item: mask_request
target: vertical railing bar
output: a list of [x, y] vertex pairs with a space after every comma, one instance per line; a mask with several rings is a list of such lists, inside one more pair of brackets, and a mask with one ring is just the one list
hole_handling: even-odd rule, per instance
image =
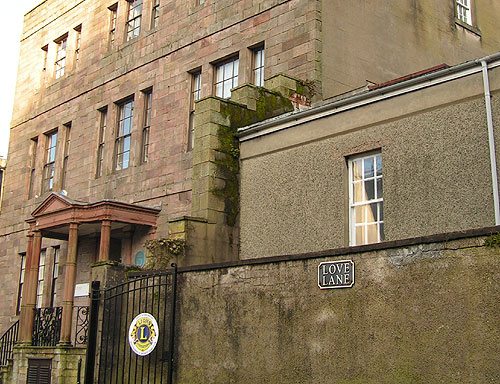
[[84, 383], [86, 384], [90, 384], [94, 383], [95, 353], [96, 355], [97, 332], [99, 315], [100, 293], [100, 281], [93, 281], [91, 287], [92, 287], [90, 299], [90, 306], [88, 314], [89, 318], [88, 324], [87, 343]]
[[[104, 372], [103, 373], [104, 377], [103, 378], [105, 384], [107, 381], [107, 366], [108, 352], [108, 348], [110, 337], [109, 333], [111, 312], [110, 307], [111, 303], [111, 299], [107, 298], [107, 301], [105, 297], [105, 304], [104, 308], [108, 311], [104, 314], [103, 318], [107, 318], [106, 325], [106, 332], [105, 337], [106, 339], [105, 346], [104, 363], [103, 368]], [[112, 290], [112, 289], [108, 291], [110, 295]]]
[[[134, 379], [134, 383], [138, 382], [137, 381], [138, 362], [139, 360], [138, 356], [134, 356], [135, 360], [135, 364]], [[140, 289], [142, 289], [142, 285], [143, 279], [140, 279], [139, 282], [140, 283], [139, 285]], [[134, 290], [134, 307], [135, 305], [135, 296], [136, 290]], [[141, 308], [140, 306], [140, 302], [138, 306], [139, 308], [139, 312]], [[135, 289], [135, 286], [134, 287]]]
[[172, 384], [173, 368], [173, 357], [174, 339], [175, 319], [176, 297], [177, 272], [177, 265], [174, 263], [172, 263], [173, 270], [172, 283], [171, 311], [170, 316], [170, 321], [169, 344], [169, 352], [168, 371], [167, 384]]
[[[118, 381], [119, 377], [120, 363], [120, 346], [122, 330], [121, 324], [122, 320], [123, 302], [124, 293], [123, 288], [125, 287], [121, 284], [121, 293], [117, 295], [119, 306], [118, 310], [118, 303], [115, 312], [115, 317], [118, 316], [118, 321], [114, 324], [117, 325], [116, 329], [118, 330], [117, 351], [117, 355], [114, 361], [116, 364], [116, 376]], [[122, 384], [123, 382], [123, 376], [122, 378]], [[114, 352], [113, 355], [114, 357]]]
[[[111, 343], [110, 360], [110, 368], [109, 370], [110, 374], [110, 378], [109, 382], [114, 384], [113, 377], [113, 369], [115, 360], [114, 358], [115, 334], [116, 326], [113, 320], [109, 322], [113, 321], [113, 325], [111, 328], [110, 339]], [[114, 288], [115, 294], [113, 295], [112, 302], [111, 300], [112, 305], [110, 308], [110, 316], [111, 318], [111, 313], [116, 314], [116, 309], [117, 303], [116, 299], [117, 299], [118, 288], [116, 287]], [[114, 317], [113, 315], [112, 320]]]
[[[164, 337], [162, 340], [161, 371], [160, 380], [160, 384], [163, 384], [163, 373], [165, 362], [165, 346], [167, 338], [168, 337]], [[163, 306], [164, 319], [165, 321], [166, 319], [167, 310], [168, 294], [168, 282], [169, 278], [167, 274], [166, 276], [165, 293], [165, 297], [163, 301], [164, 305]], [[164, 331], [166, 330], [166, 326], [164, 325], [163, 329]], [[166, 321], [163, 323], [165, 324], [167, 322]], [[168, 370], [168, 366], [167, 364], [167, 368]]]
[[124, 319], [124, 328], [127, 333], [127, 335], [125, 338], [123, 348], [123, 356], [122, 373], [122, 377], [125, 384], [125, 374], [126, 356], [127, 352], [128, 336], [128, 323], [129, 301], [129, 294], [130, 282], [128, 282], [127, 285], [127, 290], [125, 307], [126, 307]]
[[[133, 282], [134, 290], [133, 288], [132, 299], [131, 318], [132, 319], [133, 319], [135, 308], [135, 296], [136, 286], [137, 280], [134, 280]], [[128, 379], [129, 384], [130, 382], [130, 377], [132, 369], [132, 350], [133, 349], [129, 348], [129, 354]], [[130, 298], [130, 293], [129, 296]]]
[[[149, 312], [148, 308], [149, 304], [148, 299], [148, 293], [150, 285], [149, 283], [150, 281], [150, 277], [145, 278], [145, 299], [144, 312], [148, 313]], [[144, 376], [144, 367], [146, 363], [145, 359], [147, 359], [149, 365], [150, 358], [150, 355], [141, 357], [141, 383]], [[154, 284], [154, 276], [153, 278], [153, 286]]]
[[[159, 284], [158, 288], [157, 305], [157, 310], [156, 310], [158, 321], [160, 321], [161, 317], [160, 309], [161, 293], [161, 289], [162, 275], [159, 275]], [[156, 376], [158, 365], [158, 353], [159, 349], [160, 351], [162, 350], [158, 348], [158, 344], [155, 353], [155, 360], [154, 367], [153, 382], [156, 384]], [[162, 321], [158, 327], [158, 330], [160, 333], [161, 325], [163, 325], [163, 322]], [[160, 334], [159, 337], [163, 337], [166, 335]], [[164, 330], [161, 330], [162, 334]], [[154, 303], [153, 301], [153, 305], [154, 307]]]

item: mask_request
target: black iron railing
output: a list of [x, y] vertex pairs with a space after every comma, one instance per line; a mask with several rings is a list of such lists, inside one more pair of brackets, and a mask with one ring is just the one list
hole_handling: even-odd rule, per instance
[[75, 308], [76, 312], [75, 337], [74, 346], [81, 345], [87, 345], [88, 336], [89, 314], [89, 306], [76, 306]]
[[13, 359], [13, 349], [14, 345], [18, 338], [19, 322], [20, 321], [16, 321], [0, 338], [0, 366], [8, 366], [9, 361]]
[[32, 346], [55, 346], [59, 341], [61, 328], [62, 312], [62, 307], [49, 307], [47, 308], [36, 308], [35, 312], [32, 337]]

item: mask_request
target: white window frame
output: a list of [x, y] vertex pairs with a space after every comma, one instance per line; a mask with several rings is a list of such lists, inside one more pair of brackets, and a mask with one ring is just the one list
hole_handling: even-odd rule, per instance
[[[377, 151], [350, 157], [348, 160], [349, 184], [349, 245], [354, 246], [380, 242], [384, 240], [383, 201], [383, 182], [382, 153]], [[371, 158], [373, 162], [374, 171], [373, 175], [365, 174], [365, 166]], [[376, 226], [377, 235], [375, 239], [369, 240], [367, 228]], [[355, 201], [355, 185], [361, 185], [362, 199]], [[354, 168], [355, 164], [361, 164], [361, 173], [360, 178], [354, 178]], [[366, 189], [366, 183], [373, 183], [373, 195], [371, 198], [367, 196]], [[369, 221], [369, 215], [374, 212], [369, 210], [370, 205], [375, 205], [376, 211], [376, 215]], [[363, 226], [365, 230], [362, 239], [357, 238], [357, 230]], [[365, 211], [361, 218], [356, 217], [361, 211]], [[380, 163], [380, 172], [376, 169]]]
[[189, 120], [188, 143], [187, 151], [191, 151], [194, 147], [194, 129], [195, 107], [195, 102], [201, 98], [201, 90], [202, 74], [201, 70], [191, 73], [191, 88]]
[[118, 124], [115, 142], [115, 171], [129, 168], [131, 166], [130, 157], [132, 146], [132, 132], [133, 126], [134, 104], [134, 99], [129, 99], [118, 104]]
[[239, 56], [232, 56], [232, 57], [215, 65], [215, 84], [214, 82], [215, 95], [222, 98], [227, 99], [231, 97], [231, 89], [238, 86], [239, 68]]
[[134, 39], [139, 36], [141, 27], [141, 23], [143, 6], [143, 0], [134, 0], [128, 1], [128, 9], [126, 27], [126, 41], [130, 41]]
[[252, 49], [252, 74], [251, 78], [254, 85], [264, 87], [264, 71], [265, 51], [263, 45], [256, 48]]
[[472, 21], [471, 6], [472, 0], [456, 0], [456, 4], [457, 18], [461, 21], [467, 24], [472, 26]]
[[56, 40], [57, 48], [57, 52], [55, 64], [55, 78], [57, 79], [65, 75], [66, 65], [67, 43], [68, 37], [66, 33], [66, 35]]

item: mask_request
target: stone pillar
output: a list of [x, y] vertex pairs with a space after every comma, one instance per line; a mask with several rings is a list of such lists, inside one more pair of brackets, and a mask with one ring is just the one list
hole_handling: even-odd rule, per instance
[[32, 332], [34, 320], [34, 310], [36, 301], [39, 261], [41, 249], [41, 245], [42, 237], [40, 231], [38, 231], [28, 233], [28, 242], [25, 271], [25, 278], [22, 297], [20, 318], [19, 341], [22, 343], [31, 344], [32, 340]]
[[123, 252], [121, 260], [122, 263], [126, 265], [131, 265], [133, 264], [132, 255], [132, 244], [134, 231], [133, 228], [126, 230], [123, 231]]
[[60, 339], [60, 345], [71, 345], [71, 330], [73, 306], [74, 295], [76, 275], [76, 266], [78, 242], [78, 223], [70, 223], [67, 256], [65, 266], [64, 288], [63, 297], [63, 304], [62, 321]]
[[107, 220], [103, 220], [101, 223], [101, 234], [100, 241], [99, 254], [98, 261], [100, 262], [109, 260], [110, 243], [111, 229], [111, 221]]

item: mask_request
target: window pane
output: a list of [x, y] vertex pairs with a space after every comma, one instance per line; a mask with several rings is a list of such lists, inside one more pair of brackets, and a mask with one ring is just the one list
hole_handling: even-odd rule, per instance
[[223, 97], [223, 90], [222, 83], [217, 83], [216, 86], [216, 96], [219, 97]]
[[223, 87], [224, 85], [223, 93], [223, 97], [226, 98], [230, 97], [231, 93], [230, 91], [232, 87], [232, 83], [229, 79], [229, 81], [225, 81]]
[[231, 62], [229, 62], [224, 65], [223, 74], [223, 80], [227, 80], [233, 77], [233, 63]]
[[371, 203], [373, 204], [369, 204], [369, 206], [367, 220], [366, 222], [374, 222], [378, 221], [378, 212], [377, 208], [378, 204], [376, 203]]
[[382, 156], [378, 155], [377, 157], [376, 155], [376, 174], [377, 176], [381, 176], [382, 174]]
[[373, 157], [369, 157], [364, 160], [364, 177], [366, 178], [373, 177], [374, 175], [374, 159]]
[[375, 198], [375, 185], [374, 180], [367, 180], [369, 181], [365, 181], [365, 186], [366, 200], [371, 200]]
[[362, 160], [356, 160], [352, 162], [353, 175], [352, 176], [354, 181], [362, 180], [361, 179], [362, 171], [361, 166]]
[[383, 189], [382, 178], [378, 178], [380, 179], [377, 179], [377, 199], [379, 199], [383, 198]]
[[128, 168], [129, 164], [129, 152], [125, 152], [123, 155], [123, 167], [124, 169]]
[[363, 226], [357, 226], [356, 228], [355, 235], [356, 239], [355, 243], [356, 245], [360, 245], [365, 243], [365, 227]]
[[362, 223], [366, 222], [366, 217], [365, 213], [366, 209], [366, 206], [362, 205], [364, 206], [356, 206], [354, 209], [354, 222], [357, 223]]
[[366, 227], [367, 243], [375, 243], [379, 241], [378, 237], [377, 224], [372, 224], [374, 225], [367, 225]]
[[364, 195], [363, 184], [362, 182], [357, 182], [359, 183], [354, 183], [353, 188], [354, 191], [353, 202], [356, 203], [360, 202], [365, 201]]

